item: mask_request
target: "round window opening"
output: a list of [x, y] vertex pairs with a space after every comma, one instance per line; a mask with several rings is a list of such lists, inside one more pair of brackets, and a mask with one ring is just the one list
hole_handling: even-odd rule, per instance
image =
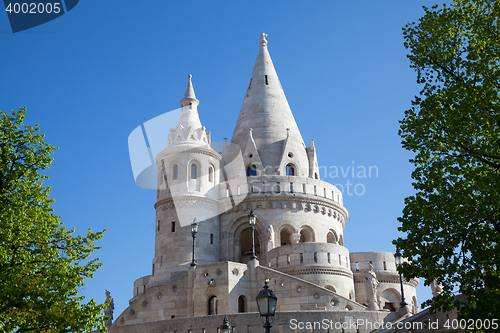
[[248, 156], [248, 158], [252, 158], [253, 156], [253, 154], [251, 152]]
[[289, 152], [288, 155], [289, 158], [293, 158], [293, 156], [294, 156], [292, 152]]

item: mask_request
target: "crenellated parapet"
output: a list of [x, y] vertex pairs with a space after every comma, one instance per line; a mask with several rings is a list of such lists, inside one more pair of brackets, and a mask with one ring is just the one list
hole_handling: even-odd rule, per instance
[[[247, 202], [252, 202], [262, 200], [271, 204], [264, 203], [260, 204], [263, 208], [275, 208], [275, 201], [283, 200], [290, 203], [298, 209], [312, 210], [332, 217], [344, 223], [349, 219], [347, 211], [343, 205], [343, 199], [341, 191], [335, 186], [323, 181], [306, 177], [290, 176], [257, 176], [253, 177], [245, 177], [234, 179], [229, 182], [221, 182], [219, 186], [219, 197], [223, 206], [225, 198], [235, 198], [237, 202], [243, 202], [237, 198], [243, 196]], [[224, 206], [222, 210], [225, 211], [227, 207]]]
[[347, 248], [339, 244], [308, 242], [283, 245], [269, 251], [267, 256], [268, 260], [268, 267], [290, 275], [298, 277], [334, 291], [340, 295], [354, 300], [355, 294], [353, 279], [353, 274], [349, 266], [349, 253]]

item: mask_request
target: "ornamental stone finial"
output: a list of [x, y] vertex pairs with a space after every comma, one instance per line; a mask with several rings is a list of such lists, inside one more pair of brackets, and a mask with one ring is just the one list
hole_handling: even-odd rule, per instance
[[267, 44], [267, 40], [265, 39], [268, 35], [263, 32], [260, 36], [261, 39], [260, 44], [262, 46], [266, 46]]
[[190, 75], [189, 73], [188, 78], [191, 79], [192, 77], [191, 73]]

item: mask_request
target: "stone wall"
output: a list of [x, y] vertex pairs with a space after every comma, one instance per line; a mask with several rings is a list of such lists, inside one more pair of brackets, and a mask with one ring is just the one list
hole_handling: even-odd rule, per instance
[[[315, 333], [320, 332], [368, 333], [374, 330], [374, 326], [393, 320], [397, 318], [396, 314], [382, 311], [339, 311], [335, 312], [323, 311], [295, 311], [293, 312], [277, 312], [272, 325], [271, 332], [276, 333], [283, 333], [312, 332], [313, 328], [306, 329], [306, 327], [313, 327]], [[152, 322], [140, 324], [119, 326], [112, 325], [109, 329], [109, 333], [219, 333], [218, 329], [223, 321], [224, 315], [216, 315], [212, 316], [204, 316], [182, 319], [175, 319]], [[241, 314], [231, 314], [227, 315], [229, 322], [233, 327], [233, 333], [259, 333], [263, 332], [263, 325], [260, 317], [258, 313], [243, 313]], [[304, 325], [304, 329], [298, 329], [298, 325]], [[362, 321], [367, 325], [356, 325]], [[340, 325], [344, 325], [344, 331]]]
[[314, 283], [322, 287], [332, 290], [341, 295], [348, 298], [355, 299], [353, 276], [349, 266], [349, 253], [347, 248], [338, 244], [322, 243], [298, 243], [283, 246], [273, 249], [268, 254], [269, 262], [269, 267]]

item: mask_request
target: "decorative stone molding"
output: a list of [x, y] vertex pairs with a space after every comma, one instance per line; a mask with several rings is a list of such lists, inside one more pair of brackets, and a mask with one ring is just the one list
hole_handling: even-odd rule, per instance
[[161, 211], [177, 209], [184, 209], [188, 208], [199, 209], [204, 209], [208, 210], [217, 211], [219, 205], [213, 200], [200, 197], [191, 198], [185, 198], [165, 199], [160, 201], [155, 204], [155, 208], [157, 211]]
[[284, 273], [292, 276], [309, 275], [313, 274], [316, 275], [320, 274], [333, 275], [337, 275], [352, 278], [352, 273], [346, 270], [343, 270], [330, 268], [298, 267], [293, 269], [287, 270], [280, 270]]
[[161, 158], [163, 158], [167, 156], [175, 154], [175, 155], [184, 153], [193, 154], [200, 154], [213, 157], [219, 159], [221, 157], [218, 153], [214, 151], [204, 150], [200, 150], [196, 148], [191, 148], [189, 149], [178, 150], [172, 149], [165, 153], [161, 152]]

